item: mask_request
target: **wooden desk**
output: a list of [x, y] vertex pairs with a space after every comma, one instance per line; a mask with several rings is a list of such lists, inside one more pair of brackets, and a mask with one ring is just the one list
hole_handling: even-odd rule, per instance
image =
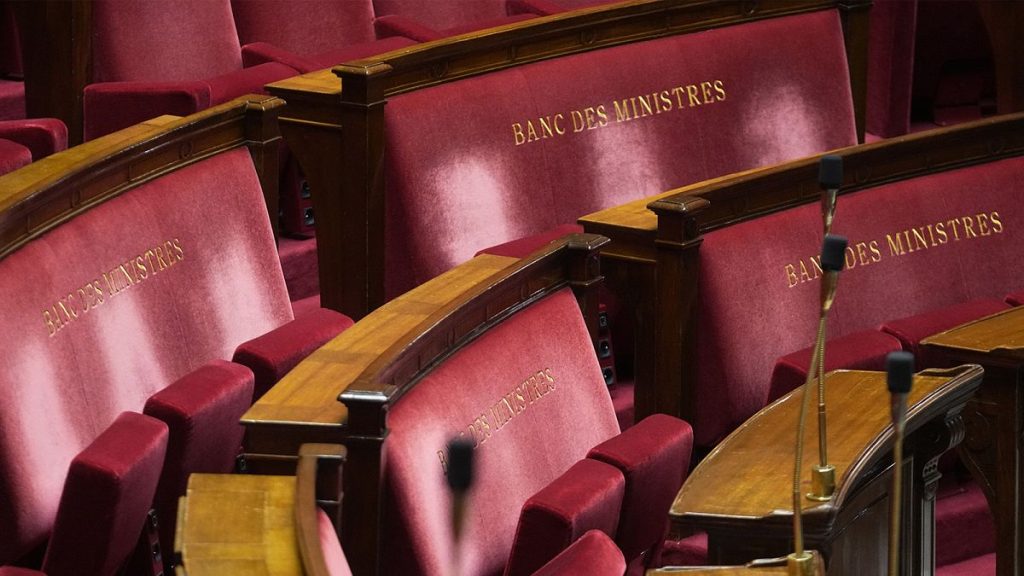
[[221, 474], [193, 474], [189, 480], [187, 494], [181, 501], [175, 547], [180, 554], [188, 576], [275, 575], [290, 576], [304, 573], [298, 545], [294, 510], [297, 479], [292, 476], [227, 475]]
[[1024, 532], [1020, 525], [1024, 507], [1022, 500], [1021, 478], [1024, 473], [1021, 432], [1024, 421], [1024, 400], [1019, 384], [1024, 363], [1024, 308], [1015, 308], [932, 336], [922, 341], [929, 353], [943, 358], [945, 362], [969, 362], [983, 365], [986, 376], [977, 395], [965, 411], [966, 439], [960, 451], [961, 457], [983, 489], [995, 518], [997, 549], [997, 575], [1018, 575], [1024, 568]]
[[[683, 567], [666, 567], [647, 571], [646, 576], [680, 575], [689, 576], [788, 576], [789, 573], [784, 558], [767, 560], [758, 560], [742, 566]], [[819, 576], [826, 576], [821, 555], [814, 551], [815, 557], [815, 574]]]
[[[674, 529], [706, 529], [709, 539], [709, 561], [716, 564], [739, 564], [757, 558], [782, 556], [792, 549], [792, 470], [795, 432], [803, 389], [798, 389], [762, 410], [724, 440], [693, 472], [672, 505], [670, 516]], [[803, 499], [804, 529], [807, 546], [822, 552], [829, 575], [886, 573], [891, 442], [890, 403], [883, 372], [837, 371], [827, 375], [830, 462], [836, 467], [837, 487], [832, 501], [824, 503]], [[982, 371], [978, 366], [964, 366], [948, 370], [930, 370], [917, 374], [909, 399], [904, 465], [903, 574], [932, 574], [934, 570], [934, 492], [939, 476], [935, 467], [939, 457], [963, 439], [961, 411], [981, 383]], [[801, 484], [810, 489], [810, 467], [816, 457], [817, 427], [812, 413], [805, 431], [805, 465]]]

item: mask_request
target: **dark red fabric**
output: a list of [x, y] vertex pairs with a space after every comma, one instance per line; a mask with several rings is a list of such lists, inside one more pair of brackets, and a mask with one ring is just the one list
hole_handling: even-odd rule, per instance
[[935, 523], [935, 554], [936, 566], [943, 566], [959, 562], [995, 551], [995, 525], [988, 503], [979, 485], [972, 481], [962, 484], [954, 489], [941, 492], [936, 500]]
[[169, 429], [167, 459], [157, 491], [155, 505], [160, 523], [160, 541], [165, 550], [173, 550], [178, 498], [184, 495], [189, 475], [193, 473], [228, 473], [234, 470], [236, 458], [240, 451], [244, 429], [239, 423], [240, 418], [249, 407], [253, 396], [253, 374], [247, 367], [222, 360], [213, 360], [151, 396], [145, 405], [144, 413], [165, 422]]
[[552, 0], [507, 0], [506, 7], [509, 14], [533, 14], [541, 16], [550, 15], [562, 12], [568, 9], [564, 2]]
[[293, 316], [296, 318], [300, 318], [310, 314], [317, 313], [320, 308], [320, 296], [318, 294], [300, 300], [292, 301]]
[[240, 45], [233, 19], [229, 0], [176, 0], [172, 2], [121, 0], [96, 0], [92, 9], [92, 64], [93, 82], [111, 82], [132, 81], [155, 82], [184, 81], [217, 76], [242, 69]]
[[677, 541], [673, 540], [666, 541], [662, 550], [660, 564], [666, 566], [703, 566], [708, 564], [708, 538], [706, 533], [702, 532]]
[[0, 535], [0, 562], [10, 562], [41, 543], [50, 531], [60, 496], [62, 476], [53, 472], [67, 469], [70, 460], [125, 410], [140, 410], [148, 397], [210, 360], [229, 359], [238, 345], [293, 319], [258, 178], [247, 148], [241, 147], [196, 162], [138, 186], [85, 211], [0, 260], [0, 290], [10, 298], [0, 317], [5, 362], [0, 362], [0, 397], [18, 401], [0, 403]]
[[246, 45], [242, 47], [243, 61], [246, 66], [252, 66], [268, 62], [279, 62], [304, 73], [334, 66], [348, 61], [383, 53], [414, 44], [415, 40], [399, 35], [390, 35], [388, 37], [363, 43], [344, 46], [309, 55], [302, 55], [279, 48], [270, 44], [259, 42]]
[[625, 478], [617, 468], [595, 460], [583, 459], [572, 466], [565, 473], [527, 500], [521, 512], [510, 557], [504, 572], [505, 576], [528, 576], [543, 566], [590, 530], [598, 530], [614, 538], [618, 526], [625, 488]]
[[397, 14], [435, 30], [442, 30], [454, 27], [499, 20], [507, 16], [505, 0], [447, 0], [443, 2], [425, 2], [421, 0], [373, 0], [374, 12], [377, 17]]
[[150, 81], [114, 82], [94, 84], [85, 87], [83, 103], [85, 135], [86, 139], [92, 139], [164, 114], [184, 116], [249, 93], [263, 92], [263, 86], [270, 82], [297, 75], [297, 70], [279, 63], [272, 62], [215, 77], [186, 81], [164, 82]]
[[321, 549], [323, 553], [328, 575], [333, 576], [352, 576], [348, 562], [340, 543], [333, 524], [329, 518], [322, 509], [317, 509], [318, 531]]
[[[999, 299], [1024, 284], [1023, 270], [1016, 263], [1020, 242], [1016, 223], [1024, 219], [1024, 206], [1015, 200], [1024, 194], [1024, 184], [1018, 176], [1024, 168], [1023, 157], [919, 177], [841, 196], [833, 230], [848, 237], [850, 243], [829, 323], [829, 334], [835, 337], [877, 327], [883, 322], [978, 299]], [[814, 341], [820, 305], [820, 277], [810, 259], [817, 257], [821, 243], [821, 207], [815, 203], [706, 233], [700, 249], [698, 366], [694, 430], [697, 446], [709, 448], [766, 404], [772, 367], [778, 357], [807, 346]], [[754, 310], [758, 321], [750, 322]]]
[[0, 138], [0, 175], [6, 174], [14, 171], [32, 162], [32, 155], [30, 150], [26, 147], [18, 143], [8, 140]]
[[374, 21], [375, 35], [382, 40], [394, 37], [406, 37], [418, 42], [427, 42], [437, 40], [444, 36], [443, 32], [434, 28], [427, 26], [416, 20], [403, 15], [393, 14], [379, 17]]
[[346, 315], [328, 309], [320, 308], [319, 310], [299, 317], [265, 334], [239, 345], [234, 354], [232, 361], [250, 368], [255, 376], [255, 388], [253, 400], [258, 399], [309, 354], [354, 324]]
[[[825, 351], [825, 372], [838, 369], [885, 370], [885, 357], [888, 353], [902, 349], [900, 341], [888, 334], [874, 330], [866, 330], [845, 335], [827, 341]], [[805, 383], [810, 364], [813, 345], [778, 359], [772, 372], [767, 402], [772, 402]]]
[[982, 299], [953, 304], [939, 308], [931, 308], [926, 312], [907, 317], [887, 321], [882, 324], [881, 330], [897, 338], [905, 350], [912, 352], [918, 359], [918, 367], [930, 366], [936, 359], [924, 357], [919, 342], [924, 338], [960, 325], [1004, 310], [1010, 307], [1004, 301], [997, 299]]
[[231, 7], [240, 42], [243, 46], [255, 42], [268, 43], [287, 51], [306, 56], [345, 46], [369, 42], [375, 39], [373, 28], [374, 11], [371, 0], [303, 0], [301, 5], [289, 0], [231, 0]]
[[510, 24], [527, 20], [536, 17], [536, 14], [528, 13], [519, 13], [486, 20], [482, 20], [455, 25], [441, 30], [443, 37], [455, 36]]
[[996, 573], [996, 556], [994, 552], [983, 556], [978, 557], [955, 564], [943, 566], [937, 566], [936, 571], [936, 576], [994, 576]]
[[544, 232], [527, 237], [514, 240], [506, 243], [493, 246], [478, 251], [475, 255], [486, 254], [519, 258], [523, 258], [542, 248], [551, 242], [570, 234], [584, 232], [583, 227], [575, 224], [563, 224]]
[[316, 238], [296, 239], [281, 237], [278, 243], [278, 251], [282, 268], [290, 299], [295, 301], [319, 294], [319, 283]]
[[917, 12], [917, 0], [875, 0], [869, 15], [867, 100], [866, 127], [868, 132], [887, 138], [908, 133], [910, 129], [911, 90], [914, 66], [914, 43]]
[[635, 381], [621, 379], [609, 387], [609, 391], [620, 429], [625, 430], [633, 426], [635, 422], [635, 406], [634, 402], [635, 394]]
[[450, 495], [444, 480], [444, 452], [447, 442], [455, 435], [475, 442], [476, 473], [468, 517], [462, 541], [462, 570], [468, 574], [499, 574], [508, 560], [518, 519], [516, 515], [491, 513], [500, 501], [502, 510], [515, 509], [585, 456], [589, 448], [617, 434], [618, 428], [584, 321], [572, 292], [566, 288], [529, 306], [492, 328], [427, 374], [392, 407], [388, 415], [389, 434], [385, 444], [387, 456], [384, 473], [388, 488], [384, 533], [385, 540], [407, 542], [405, 554], [385, 555], [384, 574], [442, 573], [452, 560], [449, 518]]
[[168, 437], [167, 425], [157, 420], [140, 414], [125, 412], [118, 416], [111, 425], [71, 461], [42, 569], [48, 576], [113, 575], [129, 556], [138, 541], [150, 507], [164, 461]]
[[535, 573], [533, 576], [622, 576], [627, 568], [621, 552], [610, 539], [604, 533], [595, 530], [589, 532]]
[[17, 80], [0, 79], [0, 120], [5, 120], [24, 119], [26, 115], [25, 100], [25, 87], [24, 82]]
[[0, 138], [7, 139], [21, 144], [31, 151], [33, 160], [38, 160], [49, 155], [67, 149], [67, 128], [60, 120], [48, 118], [0, 121]]
[[[386, 294], [391, 298], [470, 258], [480, 248], [543, 232], [587, 213], [716, 176], [790, 159], [857, 142], [840, 21], [834, 10], [764, 21], [620, 46], [515, 67], [394, 96], [385, 108], [387, 194], [385, 244]], [[553, 124], [560, 113], [563, 134], [541, 138], [540, 117]], [[617, 121], [615, 104], [625, 101], [630, 120]], [[527, 120], [536, 128], [537, 140], [528, 142]], [[639, 115], [645, 94], [653, 112]], [[602, 105], [607, 121], [601, 128], [598, 107]], [[586, 129], [586, 109], [594, 129]], [[662, 95], [673, 105], [663, 109]]]
[[1005, 302], [1012, 306], [1019, 306], [1024, 304], [1024, 292], [1015, 292], [1010, 294], [1005, 297]]
[[646, 418], [629, 429], [592, 449], [586, 457], [605, 462], [621, 470], [625, 478], [626, 486], [620, 522], [616, 541], [627, 560], [631, 560], [663, 541], [667, 528], [667, 513], [687, 475], [693, 444], [693, 430], [686, 422], [664, 414], [656, 414]]
[[47, 576], [43, 572], [26, 568], [22, 568], [9, 566], [0, 566], [0, 576]]

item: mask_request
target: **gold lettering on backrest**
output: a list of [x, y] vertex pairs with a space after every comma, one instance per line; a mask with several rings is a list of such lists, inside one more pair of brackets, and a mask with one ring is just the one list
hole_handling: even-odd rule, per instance
[[[612, 100], [608, 103], [584, 106], [564, 112], [527, 119], [511, 123], [514, 147], [544, 140], [601, 128], [673, 111], [709, 105], [726, 100], [726, 88], [722, 80], [707, 80]], [[614, 108], [614, 119], [610, 112]]]
[[[526, 376], [495, 402], [484, 409], [473, 421], [457, 433], [459, 437], [473, 442], [475, 448], [482, 446], [499, 431], [511, 421], [526, 412], [529, 408], [554, 390], [556, 379], [551, 368], [546, 368]], [[445, 450], [438, 450], [437, 454], [443, 471], [447, 475], [447, 454]]]
[[[866, 266], [880, 262], [885, 258], [899, 258], [922, 251], [934, 249], [952, 243], [980, 238], [1003, 233], [1004, 226], [997, 211], [992, 211], [951, 218], [946, 220], [886, 233], [884, 237], [884, 242], [888, 249], [885, 253], [880, 247], [883, 241], [879, 239], [852, 243], [847, 247], [845, 255], [845, 268], [850, 269]], [[787, 288], [792, 288], [798, 285], [818, 278], [821, 274], [820, 256], [815, 256], [781, 265]]]
[[49, 336], [53, 337], [72, 322], [127, 289], [137, 285], [174, 265], [184, 259], [184, 251], [178, 238], [174, 238], [125, 260], [116, 266], [100, 273], [97, 277], [83, 284], [65, 296], [55, 300], [53, 305], [42, 311], [43, 322]]

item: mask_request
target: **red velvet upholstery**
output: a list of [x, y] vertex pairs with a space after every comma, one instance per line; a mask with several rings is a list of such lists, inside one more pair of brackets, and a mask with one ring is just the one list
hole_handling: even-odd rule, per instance
[[993, 517], [981, 488], [974, 481], [955, 486], [953, 489], [940, 490], [936, 500], [936, 545], [935, 554], [936, 566], [946, 566], [995, 551], [995, 527]]
[[290, 299], [295, 301], [319, 294], [319, 281], [317, 263], [317, 247], [315, 238], [297, 239], [281, 237], [278, 244], [278, 249], [281, 265]]
[[164, 461], [168, 433], [166, 425], [156, 419], [126, 411], [118, 416], [111, 425], [71, 461], [43, 565], [43, 571], [50, 576], [79, 576], [83, 574], [106, 576], [115, 574], [131, 553], [139, 539], [149, 510]]
[[0, 120], [24, 119], [26, 114], [25, 101], [25, 87], [24, 82], [20, 81], [10, 80], [0, 78]]
[[918, 358], [918, 366], [926, 366], [933, 365], [934, 359], [924, 357], [919, 342], [926, 337], [974, 320], [1005, 310], [1009, 307], [1004, 301], [997, 299], [983, 299], [958, 303], [907, 317], [887, 321], [881, 325], [881, 329], [899, 340], [904, 349], [914, 353]]
[[616, 541], [628, 561], [663, 542], [667, 528], [667, 513], [686, 477], [691, 455], [693, 432], [688, 423], [663, 414], [654, 414], [619, 435], [593, 448], [586, 457], [607, 463], [621, 470], [627, 483]]
[[527, 500], [521, 512], [510, 558], [505, 570], [505, 576], [529, 576], [590, 530], [598, 530], [614, 538], [618, 526], [625, 488], [625, 479], [618, 469], [596, 460], [584, 459], [572, 466], [565, 473]]
[[392, 15], [398, 15], [422, 26], [440, 32], [444, 35], [451, 35], [442, 32], [452, 29], [457, 29], [464, 32], [496, 26], [509, 21], [505, 0], [447, 0], [443, 2], [425, 2], [421, 0], [373, 0], [374, 12], [377, 17]]
[[514, 510], [585, 455], [588, 449], [618, 433], [611, 405], [578, 305], [568, 288], [535, 303], [487, 331], [425, 376], [389, 410], [384, 476], [391, 493], [385, 497], [385, 541], [401, 538], [408, 553], [385, 555], [383, 573], [441, 573], [451, 559], [448, 519], [449, 496], [444, 480], [444, 449], [449, 439], [457, 435], [477, 442], [475, 482], [463, 539], [462, 569], [468, 574], [497, 574], [506, 566], [516, 528], [517, 515], [490, 513], [495, 503]]
[[890, 137], [905, 134], [910, 131], [911, 89], [914, 65], [914, 35], [917, 13], [917, 0], [876, 0], [871, 8], [868, 44], [868, 70], [866, 120], [867, 132], [883, 137]]
[[255, 375], [255, 390], [253, 400], [260, 397], [310, 353], [353, 325], [353, 321], [344, 315], [329, 309], [319, 309], [289, 322], [263, 335], [243, 343], [236, 350], [232, 359], [236, 363], [249, 367]]
[[[1024, 284], [1019, 267], [1013, 266], [1018, 242], [1014, 226], [1024, 215], [1017, 200], [1024, 190], [1016, 175], [1024, 168], [1024, 159], [1018, 158], [934, 174], [844, 195], [840, 199], [834, 230], [850, 239], [836, 304], [829, 321], [830, 338], [876, 327], [886, 321], [973, 300], [999, 298]], [[767, 377], [776, 358], [806, 347], [814, 338], [819, 307], [819, 285], [811, 258], [817, 256], [821, 226], [819, 205], [813, 204], [730, 226], [703, 235], [699, 288], [703, 305], [699, 311], [698, 374], [695, 436], [698, 446], [709, 447], [766, 404], [769, 390]], [[757, 310], [759, 322], [750, 323], [750, 310]]]
[[0, 576], [46, 576], [43, 572], [32, 569], [8, 566], [2, 566], [0, 569]]
[[936, 576], [992, 576], [996, 574], [996, 560], [995, 553], [991, 553], [955, 564], [937, 567], [936, 572]]
[[6, 174], [14, 171], [32, 162], [31, 151], [26, 147], [18, 143], [4, 139], [0, 139], [0, 175]]
[[170, 82], [146, 81], [115, 82], [92, 84], [86, 87], [83, 99], [85, 139], [92, 139], [163, 114], [188, 115], [246, 94], [262, 92], [265, 84], [298, 74], [295, 69], [276, 62], [272, 62], [204, 79], [184, 80]]
[[30, 150], [33, 160], [38, 160], [56, 152], [67, 149], [67, 128], [60, 120], [49, 118], [39, 118], [9, 121], [0, 121], [0, 138], [6, 139], [19, 143]]
[[544, 232], [480, 250], [476, 255], [487, 254], [519, 258], [523, 258], [542, 248], [549, 243], [570, 234], [583, 232], [583, 227], [575, 224], [563, 224]]
[[[840, 369], [852, 369], [885, 371], [885, 357], [891, 352], [903, 349], [899, 340], [885, 333], [874, 330], [866, 330], [845, 335], [828, 341], [826, 346], [825, 361], [825, 372]], [[767, 402], [772, 402], [805, 383], [811, 359], [813, 345], [778, 359], [772, 372]]]
[[[616, 47], [535, 63], [394, 96], [385, 108], [387, 193], [386, 294], [391, 298], [465, 260], [482, 247], [538, 233], [575, 220], [583, 214], [707, 178], [856, 143], [852, 103], [839, 18], [833, 11], [768, 20]], [[539, 118], [548, 122], [552, 134], [546, 138]], [[621, 107], [623, 121], [617, 121], [615, 102]], [[537, 135], [532, 139], [528, 121]]]
[[282, 49], [267, 43], [253, 43], [242, 47], [243, 61], [246, 66], [253, 66], [268, 62], [279, 62], [304, 73], [337, 65], [349, 61], [387, 52], [415, 44], [417, 41], [400, 35], [393, 35], [382, 39], [335, 48], [310, 55], [302, 55]]
[[595, 530], [589, 532], [535, 573], [534, 576], [620, 576], [625, 573], [626, 566], [622, 554], [615, 545], [604, 533]]
[[1008, 304], [1012, 306], [1019, 306], [1024, 304], [1024, 292], [1014, 292], [1006, 296], [1004, 301]]
[[318, 531], [321, 549], [323, 553], [329, 576], [352, 576], [351, 570], [340, 543], [335, 529], [330, 519], [322, 510], [318, 508]]
[[9, 562], [42, 543], [52, 526], [61, 488], [60, 471], [123, 410], [139, 410], [149, 396], [213, 358], [229, 359], [237, 345], [292, 320], [291, 312], [259, 183], [248, 149], [239, 148], [200, 161], [141, 185], [88, 210], [0, 259], [0, 289], [11, 297], [0, 318], [7, 361], [0, 363], [0, 396], [18, 401], [0, 403], [0, 550], [0, 562]]
[[240, 451], [244, 431], [238, 420], [250, 406], [253, 393], [253, 373], [243, 366], [222, 360], [213, 360], [151, 396], [145, 405], [144, 413], [165, 422], [169, 429], [167, 460], [158, 488], [155, 506], [160, 523], [160, 539], [164, 550], [173, 550], [178, 498], [184, 495], [189, 475], [193, 473], [228, 473], [234, 470], [236, 458]]
[[371, 0], [305, 0], [298, 5], [288, 0], [231, 0], [231, 7], [240, 42], [243, 46], [255, 42], [265, 42], [285, 50], [303, 55], [316, 54], [342, 46], [369, 42], [375, 39], [373, 28], [374, 11]]
[[664, 566], [702, 566], [708, 564], [708, 538], [706, 533], [702, 532], [676, 541], [670, 540], [665, 542], [659, 563]]

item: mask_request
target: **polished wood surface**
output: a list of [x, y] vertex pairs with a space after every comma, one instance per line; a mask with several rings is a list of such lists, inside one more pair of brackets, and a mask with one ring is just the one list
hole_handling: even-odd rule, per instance
[[0, 177], [0, 257], [95, 206], [155, 178], [224, 151], [243, 146], [248, 147], [259, 176], [269, 214], [276, 214], [278, 201], [278, 147], [280, 140], [274, 119], [284, 103], [278, 98], [267, 96], [247, 96], [184, 118], [169, 116], [160, 117], [55, 154]]
[[[317, 220], [318, 253], [322, 305], [359, 319], [384, 302], [384, 242], [386, 226], [384, 172], [385, 140], [384, 107], [389, 96], [541, 60], [623, 44], [805, 12], [838, 9], [843, 22], [847, 50], [866, 50], [868, 0], [783, 0], [761, 3], [743, 1], [636, 0], [544, 17], [405, 48], [337, 66], [331, 71], [320, 71], [269, 84], [266, 89], [289, 102], [280, 119], [282, 133], [304, 169], [310, 187]], [[866, 58], [854, 55], [849, 58], [858, 126], [862, 127]]]
[[249, 471], [287, 474], [292, 468], [300, 445], [309, 442], [340, 443], [348, 449], [342, 492], [348, 496], [341, 515], [341, 531], [355, 574], [376, 574], [379, 567], [384, 441], [388, 433], [386, 417], [390, 406], [411, 389], [419, 379], [450, 355], [525, 306], [565, 287], [573, 291], [593, 340], [597, 341], [597, 289], [601, 283], [599, 251], [608, 241], [600, 236], [577, 234], [555, 241], [530, 257], [521, 260], [484, 254], [386, 304], [302, 362], [243, 416], [246, 434], [243, 459]]
[[[792, 501], [792, 466], [798, 415], [803, 394], [801, 387], [762, 410], [724, 440], [693, 471], [670, 508], [670, 517], [675, 528], [708, 530], [710, 562], [733, 563], [750, 559], [742, 555], [769, 556], [784, 554], [791, 545]], [[885, 373], [858, 371], [834, 371], [827, 376], [830, 463], [836, 467], [836, 494], [825, 504], [803, 498], [804, 530], [809, 545], [823, 552], [830, 574], [874, 573], [885, 565], [888, 471], [893, 438]], [[906, 465], [911, 467], [910, 482], [904, 489], [911, 522], [904, 530], [904, 574], [931, 574], [934, 569], [930, 530], [937, 474], [929, 469], [940, 455], [960, 441], [959, 413], [980, 384], [982, 372], [976, 365], [953, 369], [924, 371], [916, 376], [908, 401]], [[804, 435], [805, 456], [801, 482], [804, 492], [810, 492], [810, 468], [815, 462], [818, 431], [811, 416]], [[945, 435], [944, 440], [934, 444], [934, 434]], [[881, 530], [876, 530], [873, 523], [881, 520]]]
[[[677, 567], [666, 567], [647, 571], [645, 576], [655, 576], [681, 574], [687, 576], [785, 576], [789, 574], [784, 557], [772, 559], [757, 560], [742, 566]], [[814, 576], [825, 576], [825, 570], [821, 555], [811, 550], [814, 555]]]
[[[700, 365], [696, 358], [699, 300], [698, 294], [700, 246], [705, 233], [794, 207], [820, 202], [820, 189], [817, 182], [819, 155], [779, 165], [743, 172], [676, 189], [660, 195], [590, 214], [578, 220], [586, 231], [606, 236], [613, 241], [602, 253], [602, 264], [610, 287], [638, 310], [638, 341], [636, 347], [636, 408], [638, 418], [658, 411], [693, 420], [697, 372]], [[894, 182], [1024, 154], [1024, 114], [1016, 114], [834, 151], [843, 157], [845, 169], [841, 195]]]
[[294, 476], [280, 476], [193, 474], [189, 480], [186, 496], [181, 499], [175, 547], [181, 556], [185, 570], [189, 576], [250, 576], [293, 576], [303, 573], [297, 542], [295, 515], [296, 480]]
[[996, 528], [996, 569], [999, 576], [1017, 575], [1024, 571], [1024, 529], [1020, 525], [1024, 512], [1024, 442], [1020, 435], [1024, 427], [1024, 390], [1021, 386], [1024, 366], [1024, 308], [1015, 308], [981, 319], [923, 339], [922, 343], [930, 357], [945, 363], [973, 362], [984, 366], [985, 378], [975, 400], [965, 410], [966, 438], [960, 450], [961, 458], [983, 489], [994, 517]]

